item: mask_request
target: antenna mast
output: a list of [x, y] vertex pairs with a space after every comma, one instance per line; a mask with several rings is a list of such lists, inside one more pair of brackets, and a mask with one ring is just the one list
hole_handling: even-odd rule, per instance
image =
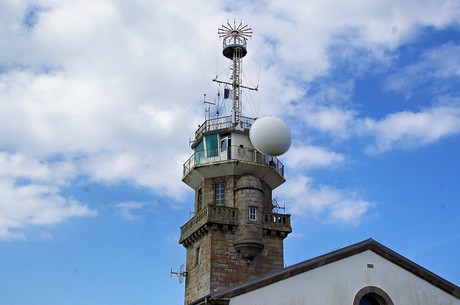
[[218, 36], [223, 39], [223, 56], [232, 60], [232, 100], [233, 104], [232, 109], [232, 122], [235, 127], [240, 125], [242, 110], [241, 96], [242, 90], [242, 82], [241, 78], [242, 70], [242, 59], [247, 53], [247, 39], [252, 36], [252, 29], [247, 25], [243, 25], [241, 21], [237, 26], [236, 21], [232, 26], [228, 20], [226, 25], [223, 24], [218, 30]]

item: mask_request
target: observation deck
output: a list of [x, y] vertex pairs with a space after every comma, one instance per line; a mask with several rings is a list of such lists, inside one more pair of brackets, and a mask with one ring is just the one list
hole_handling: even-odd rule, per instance
[[239, 126], [234, 126], [232, 122], [232, 116], [225, 116], [206, 120], [203, 124], [199, 126], [199, 127], [195, 133], [195, 141], [192, 145], [192, 149], [200, 139], [201, 140], [203, 136], [209, 133], [221, 132], [226, 131], [248, 131], [255, 120], [254, 118], [246, 117], [242, 116], [240, 117], [241, 121]]
[[[210, 178], [225, 175], [242, 175], [251, 174], [263, 180], [273, 189], [285, 182], [284, 173], [284, 166], [277, 158], [263, 154], [253, 148], [248, 139], [249, 128], [255, 120], [254, 118], [241, 117], [240, 126], [233, 126], [231, 116], [226, 116], [207, 120], [200, 126], [195, 133], [195, 140], [192, 145], [195, 153], [183, 164], [183, 177], [182, 181], [194, 189], [206, 178]], [[231, 135], [233, 145], [224, 146], [223, 143], [217, 144], [215, 148], [199, 149], [199, 145], [204, 142], [206, 136], [213, 135]], [[246, 139], [239, 142], [238, 139]], [[238, 135], [243, 135], [243, 137], [238, 137]]]

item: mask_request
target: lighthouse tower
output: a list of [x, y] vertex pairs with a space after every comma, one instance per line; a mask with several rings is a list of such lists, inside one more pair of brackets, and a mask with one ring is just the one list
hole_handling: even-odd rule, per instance
[[186, 248], [186, 260], [185, 305], [190, 304], [219, 289], [225, 288], [277, 269], [284, 268], [283, 241], [292, 230], [290, 224], [290, 215], [277, 213], [274, 209], [272, 190], [285, 182], [283, 165], [276, 156], [286, 152], [290, 145], [291, 138], [288, 127], [279, 119], [272, 117], [258, 119], [242, 116], [242, 91], [246, 88], [241, 81], [243, 57], [247, 54], [247, 39], [252, 36], [252, 31], [247, 25], [227, 23], [219, 28], [218, 35], [223, 41], [223, 56], [231, 60], [231, 78], [229, 82], [214, 80], [228, 85], [232, 93], [232, 115], [206, 119], [195, 132], [195, 137], [191, 147], [194, 153], [184, 164], [182, 181], [195, 190], [194, 216], [181, 227], [180, 243]]

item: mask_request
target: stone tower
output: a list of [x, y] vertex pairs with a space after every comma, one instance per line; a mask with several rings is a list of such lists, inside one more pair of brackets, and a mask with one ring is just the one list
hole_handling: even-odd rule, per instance
[[185, 305], [190, 304], [216, 290], [234, 285], [265, 273], [284, 267], [283, 240], [292, 230], [290, 224], [290, 215], [273, 212], [272, 190], [284, 183], [284, 166], [276, 157], [267, 155], [255, 149], [250, 140], [249, 132], [256, 119], [241, 116], [241, 91], [244, 87], [240, 82], [241, 60], [246, 54], [246, 40], [252, 33], [248, 26], [227, 24], [219, 29], [219, 34], [223, 41], [223, 55], [232, 60], [232, 82], [215, 81], [231, 86], [233, 107], [231, 115], [206, 119], [195, 133], [195, 138], [191, 146], [195, 153], [184, 163], [183, 182], [195, 190], [194, 217], [181, 227], [180, 243], [186, 248], [186, 264]]

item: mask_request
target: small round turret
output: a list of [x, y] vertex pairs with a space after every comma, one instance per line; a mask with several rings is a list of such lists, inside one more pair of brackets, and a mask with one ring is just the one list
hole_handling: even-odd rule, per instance
[[236, 53], [239, 58], [243, 58], [247, 53], [247, 48], [246, 50], [247, 43], [247, 39], [251, 37], [253, 31], [248, 26], [241, 23], [237, 26], [235, 22], [232, 26], [228, 21], [227, 24], [222, 26], [218, 31], [219, 38], [223, 38], [223, 55], [230, 60], [234, 60]]
[[239, 224], [236, 233], [235, 243], [234, 246], [239, 254], [245, 259], [249, 261], [253, 260], [256, 255], [264, 248], [263, 235], [262, 237], [263, 227], [262, 217], [263, 211], [263, 192], [262, 185], [259, 179], [250, 175], [245, 175], [238, 180], [235, 186], [235, 202], [240, 212], [239, 215]]
[[223, 41], [223, 55], [227, 58], [233, 60], [235, 52], [238, 48], [240, 53], [240, 57], [242, 58], [247, 54], [247, 50], [246, 47], [247, 43], [246, 38], [240, 35], [240, 31], [235, 30], [231, 32], [231, 35], [225, 37]]

